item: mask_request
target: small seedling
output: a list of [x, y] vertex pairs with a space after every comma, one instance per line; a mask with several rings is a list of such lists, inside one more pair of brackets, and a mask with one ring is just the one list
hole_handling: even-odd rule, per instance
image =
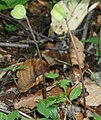
[[63, 89], [65, 92], [66, 93], [67, 86], [70, 85], [71, 81], [71, 80], [66, 79], [62, 79], [64, 80], [56, 81], [53, 83], [54, 86], [59, 85], [62, 89], [63, 87]]
[[26, 66], [21, 65], [16, 67], [12, 66], [9, 66], [3, 69], [5, 71], [9, 71], [16, 72], [17, 70], [26, 69], [28, 67]]
[[47, 73], [45, 74], [46, 78], [55, 79], [59, 77], [59, 74], [55, 73]]
[[58, 2], [57, 5], [56, 3], [51, 11], [51, 15], [54, 20], [59, 21], [63, 20], [66, 16], [66, 13], [63, 7], [62, 8], [62, 4], [61, 6]]
[[32, 36], [35, 43], [36, 48], [40, 59], [41, 61], [42, 70], [42, 74], [44, 79], [43, 78], [44, 87], [43, 98], [46, 98], [46, 83], [44, 75], [44, 70], [43, 63], [40, 50], [38, 45], [37, 42], [35, 34], [34, 34], [31, 26], [28, 18], [26, 15], [26, 10], [24, 6], [20, 4], [18, 4], [18, 6], [17, 4], [11, 12], [12, 17], [14, 17], [16, 19], [21, 19], [25, 18], [27, 22], [28, 26]]

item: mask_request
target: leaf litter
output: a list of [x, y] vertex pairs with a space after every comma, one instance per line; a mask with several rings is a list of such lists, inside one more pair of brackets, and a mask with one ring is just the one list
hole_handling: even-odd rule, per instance
[[[6, 109], [13, 110], [10, 105], [17, 109], [23, 108], [24, 113], [27, 109], [31, 109], [30, 113], [35, 108], [39, 99], [43, 99], [42, 93], [43, 89], [43, 79], [41, 61], [38, 57], [36, 49], [30, 37], [28, 32], [24, 27], [24, 32], [21, 28], [17, 28], [16, 33], [9, 33], [5, 34], [6, 32], [0, 28], [0, 32], [6, 35], [6, 38], [0, 33], [0, 43], [2, 38], [5, 42], [12, 43], [19, 44], [23, 41], [25, 42], [26, 37], [27, 37], [29, 45], [34, 47], [24, 49], [15, 47], [17, 48], [4, 47], [0, 46], [0, 90], [1, 88], [0, 97], [1, 95], [0, 102], [0, 109], [6, 106]], [[68, 99], [70, 94], [71, 94], [75, 84], [81, 84], [81, 77], [78, 65], [78, 62], [74, 47], [71, 40], [67, 40], [66, 36], [63, 33], [67, 33], [68, 29], [65, 20], [60, 21], [56, 21], [51, 17], [52, 21], [50, 23], [50, 10], [53, 8], [47, 0], [39, 0], [36, 2], [32, 1], [28, 3], [28, 8], [29, 12], [28, 15], [30, 22], [36, 33], [38, 42], [42, 56], [43, 70], [45, 74], [47, 72], [58, 73], [59, 77], [55, 79], [55, 82], [66, 78], [71, 79], [72, 83], [66, 90], [66, 94], [67, 98], [66, 103], [61, 103], [61, 108], [59, 105], [61, 111], [64, 111], [63, 107], [67, 106], [67, 109], [71, 102]], [[88, 94], [86, 97], [86, 102], [88, 110], [92, 109], [101, 116], [101, 109], [100, 111], [101, 101], [101, 94], [100, 69], [97, 63], [97, 51], [95, 48], [96, 42], [92, 43], [87, 43], [85, 42], [87, 46], [80, 41], [82, 37], [82, 33], [80, 31], [77, 35], [73, 35], [74, 41], [76, 45], [77, 52], [79, 56], [80, 61], [80, 65], [82, 69], [83, 75], [90, 78], [90, 80], [84, 80], [85, 88]], [[86, 15], [89, 14], [89, 10], [94, 9], [96, 14], [93, 17], [91, 26], [88, 26], [89, 28], [88, 36], [86, 36], [88, 39], [93, 37], [94, 32], [99, 40], [99, 34], [101, 34], [99, 28], [101, 24], [100, 15], [98, 11], [101, 9], [99, 2], [95, 2], [88, 0], [84, 2], [83, 0], [79, 2], [77, 0], [73, 0], [67, 4], [62, 1], [56, 3], [63, 6], [66, 13], [66, 20], [67, 18], [70, 29], [75, 31], [79, 28], [82, 28], [85, 23]], [[75, 119], [79, 120], [90, 119], [89, 117], [84, 118], [82, 111], [78, 111], [77, 106], [79, 109], [83, 109], [83, 107], [79, 107], [79, 98], [83, 106], [82, 97], [82, 92], [78, 99], [77, 97], [72, 103], [75, 109], [74, 111], [70, 110], [69, 111], [65, 108], [67, 112], [69, 119]], [[63, 90], [59, 86], [55, 87], [52, 86], [54, 80], [47, 78], [46, 83], [47, 96], [59, 96]], [[11, 70], [3, 71], [3, 68], [10, 66], [15, 66], [16, 63], [21, 64], [19, 63], [23, 61], [22, 65], [27, 68], [14, 71]], [[56, 38], [52, 42], [48, 41], [48, 34], [44, 41], [43, 39], [44, 35], [48, 32], [48, 28], [44, 28], [50, 24], [49, 33], [56, 34]], [[65, 44], [66, 42], [66, 49], [63, 48], [63, 46], [57, 46], [57, 43], [60, 44], [60, 41], [65, 38], [66, 39]], [[9, 22], [8, 19], [4, 19], [2, 16], [2, 21], [0, 21], [0, 24], [4, 30], [2, 23], [5, 24]], [[20, 36], [16, 43], [16, 39], [14, 42], [10, 39], [13, 34], [15, 37]], [[91, 75], [85, 68], [87, 63], [89, 67], [93, 71]], [[61, 115], [64, 120], [66, 112]], [[26, 26], [26, 22], [24, 20], [22, 26]], [[63, 34], [62, 39], [58, 35]], [[91, 51], [87, 51], [92, 45]], [[43, 33], [40, 36], [40, 30]], [[68, 39], [70, 39], [68, 35], [67, 35]], [[73, 115], [69, 115], [72, 113], [73, 111]], [[34, 116], [33, 114], [33, 119], [37, 114]], [[27, 31], [28, 34], [25, 34]], [[52, 35], [51, 37], [55, 38]], [[99, 109], [99, 112], [96, 110]], [[36, 13], [36, 17], [34, 16]], [[6, 40], [8, 39], [12, 41]], [[91, 62], [93, 66], [91, 66]], [[50, 45], [53, 44], [53, 46]]]

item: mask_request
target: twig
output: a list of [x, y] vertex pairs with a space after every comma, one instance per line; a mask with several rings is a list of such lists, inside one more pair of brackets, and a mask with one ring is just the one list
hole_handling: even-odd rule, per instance
[[100, 56], [99, 62], [100, 64], [99, 63], [100, 69], [101, 72], [101, 59], [100, 61], [101, 57], [101, 24], [100, 26], [100, 39], [99, 44], [100, 42], [99, 46]]
[[67, 19], [66, 20], [65, 18], [66, 22], [70, 36], [72, 42], [75, 50], [75, 52], [77, 59], [80, 73], [81, 77], [82, 86], [83, 92], [83, 96], [84, 110], [84, 117], [85, 119], [87, 115], [86, 112], [86, 104], [85, 93], [85, 89], [83, 75], [82, 70], [80, 64], [79, 56], [77, 50], [74, 40], [73, 36], [70, 30]]
[[27, 44], [22, 44], [16, 43], [12, 43], [0, 42], [0, 47], [10, 47], [23, 48], [29, 48], [29, 45]]
[[89, 13], [86, 20], [84, 27], [83, 27], [82, 40], [85, 40], [87, 37], [88, 32], [91, 19], [93, 15], [94, 11], [93, 9], [90, 13], [89, 11]]
[[43, 78], [44, 89], [43, 94], [43, 98], [46, 99], [46, 84], [44, 72], [44, 68], [41, 55], [38, 44], [37, 43], [36, 37], [33, 32], [32, 28], [30, 24], [27, 16], [26, 15], [26, 20], [29, 27], [29, 29], [35, 42], [35, 43], [39, 57], [41, 61], [42, 70]]
[[[16, 20], [12, 18], [9, 16], [7, 16], [3, 14], [0, 12], [0, 18], [1, 18], [8, 21], [13, 24], [20, 28], [22, 30], [23, 30], [26, 35], [32, 39], [32, 37], [28, 30], [27, 31], [25, 27], [21, 22], [21, 21]], [[42, 33], [39, 33], [34, 30], [33, 30], [35, 34], [35, 35], [40, 36], [40, 37], [52, 42], [54, 40], [46, 36], [41, 34]]]

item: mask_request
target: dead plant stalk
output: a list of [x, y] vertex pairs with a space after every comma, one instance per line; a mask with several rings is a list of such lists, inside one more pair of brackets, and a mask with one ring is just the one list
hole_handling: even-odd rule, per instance
[[82, 85], [83, 92], [83, 96], [84, 110], [84, 117], [85, 119], [87, 115], [86, 110], [86, 104], [85, 93], [85, 89], [83, 75], [82, 70], [80, 64], [80, 62], [77, 50], [74, 40], [73, 36], [70, 30], [67, 19], [65, 19], [67, 27], [68, 27], [68, 31], [72, 42], [75, 50], [75, 52], [77, 59], [80, 73]]
[[44, 89], [42, 93], [43, 95], [43, 99], [46, 99], [46, 83], [45, 79], [44, 70], [42, 59], [41, 54], [39, 47], [37, 43], [36, 37], [33, 32], [32, 28], [29, 21], [28, 17], [26, 16], [25, 18], [27, 22], [29, 29], [32, 35], [33, 39], [35, 43], [38, 54], [41, 61], [42, 71], [43, 79]]

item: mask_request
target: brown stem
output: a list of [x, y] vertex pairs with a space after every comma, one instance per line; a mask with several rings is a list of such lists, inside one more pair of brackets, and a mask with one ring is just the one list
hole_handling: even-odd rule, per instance
[[86, 112], [86, 104], [85, 93], [85, 89], [83, 75], [82, 70], [80, 64], [80, 62], [77, 50], [74, 40], [73, 36], [70, 30], [67, 19], [65, 19], [68, 29], [70, 36], [72, 42], [75, 50], [75, 52], [77, 59], [80, 73], [82, 85], [83, 92], [83, 96], [84, 108], [84, 117], [85, 119], [87, 115]]
[[44, 91], [42, 92], [43, 96], [43, 99], [46, 99], [46, 84], [44, 72], [42, 59], [41, 55], [38, 44], [37, 45], [37, 41], [36, 38], [34, 34], [31, 26], [27, 16], [25, 18], [27, 22], [29, 29], [32, 35], [33, 39], [35, 42], [35, 43], [39, 57], [41, 61], [42, 71], [43, 77]]

